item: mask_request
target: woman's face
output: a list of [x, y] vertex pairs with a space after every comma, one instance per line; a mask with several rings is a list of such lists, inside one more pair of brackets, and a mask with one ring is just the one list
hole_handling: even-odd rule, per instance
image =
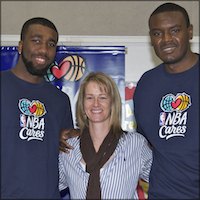
[[111, 107], [111, 99], [108, 93], [107, 93], [102, 89], [100, 87], [96, 82], [90, 81], [92, 82], [89, 82], [85, 89], [84, 104], [84, 110], [88, 118], [89, 122], [89, 124], [92, 123], [105, 123], [109, 124], [110, 119]]

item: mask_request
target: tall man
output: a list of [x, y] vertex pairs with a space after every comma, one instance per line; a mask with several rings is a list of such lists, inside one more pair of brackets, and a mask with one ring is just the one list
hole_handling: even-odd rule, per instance
[[54, 24], [46, 18], [33, 18], [25, 22], [21, 31], [21, 39], [18, 46], [19, 59], [15, 67], [10, 70], [1, 73], [1, 199], [60, 199], [58, 187], [58, 165], [59, 143], [59, 134], [61, 130], [65, 128], [69, 129], [73, 127], [71, 108], [69, 98], [66, 94], [61, 91], [54, 86], [47, 82], [43, 78], [46, 73], [49, 66], [54, 60], [56, 53], [56, 47], [58, 40], [58, 32]]
[[153, 160], [152, 169], [150, 174], [149, 191], [149, 199], [199, 199], [199, 55], [191, 51], [189, 42], [193, 36], [193, 27], [190, 23], [188, 14], [184, 8], [173, 3], [165, 3], [157, 8], [151, 15], [149, 19], [149, 25], [151, 42], [156, 54], [164, 62], [150, 71], [145, 72], [138, 83], [134, 96], [134, 109], [137, 126], [137, 131], [144, 135], [149, 141], [152, 146], [153, 154]]

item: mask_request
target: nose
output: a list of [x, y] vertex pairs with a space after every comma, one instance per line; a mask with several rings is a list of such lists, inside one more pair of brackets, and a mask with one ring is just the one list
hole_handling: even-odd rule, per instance
[[47, 53], [48, 49], [48, 45], [44, 42], [42, 43], [41, 44], [39, 48], [39, 51], [45, 54]]
[[172, 40], [172, 35], [169, 33], [164, 33], [163, 36], [163, 40], [167, 42]]
[[94, 98], [94, 106], [98, 106], [99, 105], [99, 101], [98, 98]]

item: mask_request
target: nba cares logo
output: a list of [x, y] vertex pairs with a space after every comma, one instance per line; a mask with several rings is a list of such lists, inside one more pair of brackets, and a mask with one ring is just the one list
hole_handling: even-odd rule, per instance
[[172, 94], [168, 94], [163, 97], [160, 104], [161, 109], [165, 112], [172, 112], [176, 111], [178, 112], [182, 112], [188, 109], [191, 105], [191, 100], [190, 95], [187, 94], [183, 92], [184, 93], [178, 93], [176, 96]]
[[58, 64], [60, 65], [53, 65], [51, 68], [51, 73], [58, 79], [59, 79], [63, 78], [69, 81], [76, 81], [80, 79], [83, 75], [85, 71], [86, 68], [85, 61], [81, 56], [75, 55], [71, 55], [66, 57]]
[[20, 99], [18, 105], [19, 109], [21, 112], [23, 114], [27, 116], [31, 116], [40, 117], [45, 115], [46, 113], [45, 105], [41, 102], [38, 100], [29, 101], [28, 99], [22, 98], [24, 99]]

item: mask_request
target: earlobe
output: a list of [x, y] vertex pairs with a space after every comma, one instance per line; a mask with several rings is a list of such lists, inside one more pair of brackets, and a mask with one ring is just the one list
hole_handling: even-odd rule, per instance
[[23, 42], [21, 41], [19, 41], [18, 46], [18, 50], [19, 56], [21, 54], [22, 50]]
[[189, 37], [191, 41], [193, 38], [193, 26], [192, 23], [189, 27]]
[[150, 40], [149, 43], [152, 47], [154, 46], [152, 40]]
[[149, 43], [152, 47], [153, 45], [153, 44], [151, 36], [151, 32], [149, 30], [149, 35], [150, 41]]

